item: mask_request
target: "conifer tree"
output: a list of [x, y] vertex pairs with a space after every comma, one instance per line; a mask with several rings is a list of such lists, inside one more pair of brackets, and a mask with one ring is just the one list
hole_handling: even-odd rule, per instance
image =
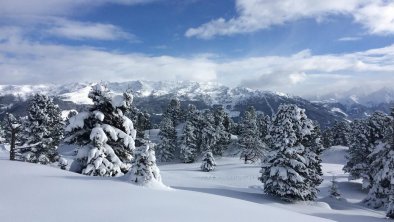
[[123, 114], [127, 113], [131, 108], [133, 97], [130, 92], [124, 92], [123, 95], [113, 95], [103, 84], [98, 84], [92, 87], [88, 97], [93, 100], [93, 106], [86, 112], [80, 112], [75, 116], [70, 118], [70, 124], [66, 127], [66, 131], [71, 135], [64, 141], [81, 146], [70, 170], [89, 175], [112, 176], [117, 176], [122, 175], [129, 170], [135, 145], [136, 133], [132, 121]]
[[213, 108], [214, 125], [217, 136], [216, 141], [217, 142], [213, 145], [212, 150], [213, 154], [216, 155], [222, 156], [224, 151], [225, 151], [230, 143], [231, 135], [229, 132], [230, 124], [229, 116], [228, 115], [224, 110], [222, 106], [217, 106]]
[[205, 152], [208, 151], [212, 152], [212, 149], [218, 141], [219, 135], [216, 130], [214, 117], [210, 111], [206, 110], [203, 114], [201, 128], [202, 128], [201, 135], [201, 152]]
[[348, 146], [350, 141], [350, 134], [351, 130], [350, 125], [348, 122], [344, 121], [338, 122], [337, 120], [334, 125], [332, 131], [333, 145], [337, 145]]
[[187, 110], [185, 126], [184, 125], [183, 134], [181, 139], [180, 152], [180, 159], [185, 163], [190, 163], [194, 162], [197, 156], [200, 143], [200, 130], [198, 126], [199, 122], [198, 119], [200, 114], [199, 114], [194, 105], [189, 105]]
[[22, 160], [36, 163], [47, 164], [56, 161], [59, 157], [56, 150], [60, 142], [63, 138], [63, 129], [64, 125], [61, 116], [61, 112], [58, 105], [54, 104], [52, 99], [45, 95], [35, 94], [31, 100], [28, 109], [28, 115], [26, 121], [24, 121], [23, 126], [22, 136], [23, 148], [19, 148], [18, 151], [20, 153]]
[[333, 146], [333, 136], [332, 129], [330, 128], [328, 128], [324, 130], [322, 134], [322, 141], [323, 145], [325, 148], [329, 148], [329, 147]]
[[[366, 204], [375, 208], [379, 208], [383, 206], [390, 208], [390, 195], [393, 190], [392, 186], [394, 177], [394, 125], [393, 116], [389, 117], [380, 113], [374, 113], [369, 120], [373, 137], [374, 137], [376, 145], [372, 152], [368, 156], [365, 162], [370, 163], [365, 173], [371, 177], [371, 179], [368, 178], [371, 185], [367, 196], [364, 200]], [[384, 138], [379, 138], [382, 133], [385, 134]], [[385, 122], [389, 120], [389, 123]]]
[[249, 162], [253, 163], [258, 160], [264, 157], [266, 153], [266, 144], [262, 142], [260, 132], [257, 125], [257, 118], [256, 113], [254, 107], [250, 107], [245, 112], [241, 120], [240, 126], [241, 126], [239, 138], [239, 145], [241, 148], [241, 153], [240, 158], [243, 159], [245, 164]]
[[335, 175], [334, 177], [333, 175], [331, 182], [330, 191], [329, 189], [330, 195], [330, 197], [337, 199], [340, 199], [341, 196], [338, 189], [338, 185], [336, 179]]
[[207, 150], [204, 154], [202, 159], [202, 163], [200, 167], [202, 171], [208, 172], [214, 170], [216, 165], [216, 164], [215, 160], [211, 151]]
[[160, 142], [157, 150], [160, 161], [164, 162], [172, 160], [174, 157], [175, 152], [176, 148], [177, 138], [176, 131], [173, 122], [170, 117], [164, 116], [160, 123], [160, 133], [159, 131]]
[[178, 147], [178, 141], [177, 137], [176, 128], [181, 118], [181, 114], [180, 101], [176, 98], [171, 100], [164, 114], [159, 126], [160, 130], [159, 134], [160, 142], [157, 148], [159, 159], [164, 162], [174, 159], [176, 151]]
[[390, 131], [391, 118], [385, 114], [380, 112], [375, 112], [368, 119], [353, 121], [352, 126], [353, 132], [351, 137], [348, 156], [348, 161], [344, 168], [345, 172], [350, 172], [350, 179], [354, 179], [363, 178], [363, 189], [371, 188], [376, 171], [380, 167], [371, 167], [373, 162], [381, 163], [380, 158], [383, 154], [378, 154], [383, 150], [375, 151], [375, 147], [382, 143], [386, 135], [388, 135]]
[[4, 120], [5, 132], [4, 137], [5, 135], [5, 142], [10, 144], [10, 160], [15, 160], [17, 159], [16, 154], [17, 156], [16, 146], [21, 144], [20, 143], [20, 136], [19, 136], [21, 129], [21, 124], [22, 126], [20, 119], [17, 119], [14, 115], [10, 113], [6, 113], [6, 116]]
[[272, 150], [262, 165], [260, 181], [264, 183], [264, 191], [269, 194], [279, 197], [286, 201], [307, 200], [314, 200], [318, 191], [317, 187], [321, 181], [319, 174], [321, 167], [318, 160], [318, 156], [315, 152], [316, 149], [310, 145], [314, 143], [311, 139], [314, 128], [312, 121], [307, 118], [304, 110], [299, 108], [295, 105], [281, 105], [273, 119], [270, 129], [270, 134], [272, 141]]
[[262, 113], [257, 116], [257, 127], [259, 131], [259, 136], [262, 142], [266, 144], [267, 146], [269, 143], [269, 127], [271, 123], [271, 120], [269, 116], [264, 114], [265, 113]]
[[154, 148], [154, 144], [147, 140], [144, 140], [144, 145], [136, 148], [135, 152], [135, 156], [132, 162], [132, 164], [129, 174], [128, 172], [129, 179], [131, 182], [139, 185], [143, 185], [154, 182], [161, 183], [160, 171], [156, 164], [156, 160]]

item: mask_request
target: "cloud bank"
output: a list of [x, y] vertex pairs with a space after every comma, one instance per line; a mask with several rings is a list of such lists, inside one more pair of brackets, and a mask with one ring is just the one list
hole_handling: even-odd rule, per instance
[[0, 60], [0, 84], [21, 84], [60, 83], [82, 81], [98, 81], [102, 80], [111, 81], [144, 80], [176, 80], [209, 81], [217, 82], [231, 86], [240, 86], [279, 91], [301, 95], [312, 95], [329, 93], [335, 91], [346, 90], [353, 87], [367, 85], [377, 87], [390, 86], [394, 79], [394, 45], [354, 53], [315, 55], [307, 49], [289, 56], [267, 56], [225, 60], [210, 56], [198, 55], [185, 58], [169, 56], [151, 56], [143, 54], [122, 53], [90, 47], [58, 45], [46, 43], [33, 42], [23, 38], [23, 31], [17, 27], [2, 27], [0, 31]]
[[243, 33], [249, 33], [268, 28], [272, 26], [285, 24], [285, 23], [301, 19], [310, 18], [320, 21], [328, 16], [342, 15], [351, 17], [356, 22], [362, 25], [369, 34], [384, 35], [394, 35], [394, 0], [331, 0], [327, 1], [305, 0], [236, 0], [237, 17], [228, 19], [220, 18], [213, 20], [195, 28], [191, 28], [186, 31], [185, 36], [190, 37], [195, 37], [203, 39], [209, 39], [218, 36], [228, 36]]

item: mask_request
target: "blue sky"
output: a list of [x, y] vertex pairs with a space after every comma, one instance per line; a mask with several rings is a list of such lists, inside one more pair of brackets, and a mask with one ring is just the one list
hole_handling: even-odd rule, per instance
[[32, 0], [27, 2], [22, 0], [2, 0], [0, 4], [0, 76], [0, 84], [32, 84], [106, 80], [110, 81], [145, 80], [178, 80], [211, 81], [229, 85], [280, 91], [301, 95], [323, 94], [348, 90], [355, 87], [364, 87], [371, 90], [391, 86], [394, 80], [394, 0], [334, 0], [326, 2], [311, 0], [214, 0], [77, 0]]

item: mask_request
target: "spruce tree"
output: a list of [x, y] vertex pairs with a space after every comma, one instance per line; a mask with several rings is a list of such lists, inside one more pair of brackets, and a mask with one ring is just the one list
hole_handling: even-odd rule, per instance
[[265, 113], [262, 113], [257, 116], [257, 127], [259, 131], [259, 136], [262, 142], [266, 144], [267, 146], [269, 143], [269, 127], [271, 123], [271, 120], [269, 116], [264, 114]]
[[201, 126], [202, 129], [201, 134], [201, 152], [205, 152], [208, 151], [212, 152], [212, 149], [216, 144], [220, 136], [216, 130], [214, 117], [210, 111], [206, 110], [203, 114]]
[[317, 187], [321, 181], [319, 172], [321, 172], [318, 155], [314, 152], [318, 149], [310, 145], [316, 143], [311, 140], [314, 128], [312, 121], [307, 118], [304, 110], [299, 108], [295, 105], [281, 105], [273, 119], [269, 132], [272, 140], [272, 150], [262, 165], [260, 181], [264, 183], [264, 191], [269, 194], [279, 197], [286, 201], [307, 200], [314, 200], [318, 191]]
[[180, 101], [176, 98], [171, 100], [164, 114], [159, 126], [160, 130], [159, 134], [160, 142], [157, 148], [159, 159], [163, 162], [170, 161], [175, 158], [175, 153], [178, 147], [178, 143], [176, 129], [177, 126], [182, 117], [181, 118], [181, 114]]
[[213, 154], [216, 155], [222, 156], [224, 151], [225, 151], [230, 143], [231, 138], [231, 134], [229, 133], [230, 123], [229, 117], [227, 113], [224, 110], [222, 106], [215, 106], [213, 110], [214, 124], [215, 129], [217, 136], [216, 143], [213, 145], [212, 150]]
[[147, 140], [144, 140], [144, 145], [136, 148], [135, 153], [134, 159], [133, 159], [131, 168], [128, 174], [130, 182], [140, 185], [148, 184], [154, 182], [161, 183], [160, 171], [156, 164], [156, 160], [154, 148], [154, 144]]
[[70, 118], [70, 124], [66, 127], [66, 131], [71, 135], [64, 141], [81, 146], [71, 169], [71, 170], [88, 175], [113, 176], [117, 176], [122, 175], [129, 170], [135, 145], [136, 133], [132, 121], [123, 114], [127, 113], [131, 108], [133, 97], [130, 92], [124, 92], [123, 95], [113, 95], [103, 84], [98, 84], [92, 87], [88, 97], [94, 102], [92, 106], [87, 112], [81, 112], [75, 116]]
[[16, 160], [17, 158], [17, 151], [16, 149], [19, 144], [20, 146], [20, 133], [22, 124], [19, 118], [17, 119], [14, 115], [10, 113], [6, 113], [6, 116], [4, 120], [5, 131], [3, 132], [5, 132], [4, 137], [5, 135], [5, 142], [10, 144], [10, 160]]
[[338, 185], [336, 179], [335, 175], [334, 177], [333, 175], [331, 182], [330, 191], [329, 189], [330, 195], [330, 197], [337, 199], [340, 199], [341, 196], [338, 189]]
[[0, 123], [0, 144], [4, 143], [5, 141], [5, 133], [4, 126], [3, 128], [1, 121]]
[[354, 179], [363, 178], [363, 189], [371, 188], [373, 182], [373, 178], [376, 173], [376, 171], [380, 167], [371, 167], [373, 162], [382, 163], [379, 160], [382, 155], [375, 151], [375, 147], [377, 147], [390, 132], [390, 128], [391, 118], [386, 114], [379, 112], [374, 112], [368, 119], [355, 121], [352, 124], [353, 131], [349, 148], [348, 161], [344, 168], [345, 172], [350, 172], [350, 179]]
[[333, 133], [331, 128], [328, 128], [324, 130], [322, 134], [322, 141], [323, 145], [325, 148], [329, 148], [329, 147], [333, 146], [334, 141], [333, 140]]
[[169, 117], [165, 116], [164, 116], [160, 123], [160, 133], [159, 131], [160, 142], [157, 150], [160, 161], [165, 162], [174, 159], [174, 156], [177, 145], [177, 137], [176, 132], [173, 121]]
[[[376, 113], [369, 120], [373, 137], [377, 140], [372, 144], [376, 144], [371, 154], [370, 153], [365, 162], [370, 163], [367, 172], [371, 179], [369, 179], [371, 185], [367, 196], [364, 200], [366, 204], [375, 208], [379, 208], [383, 206], [388, 206], [389, 208], [390, 195], [393, 190], [392, 186], [394, 177], [394, 125], [393, 116], [389, 117], [380, 113]], [[380, 138], [380, 134], [385, 134], [384, 138]], [[389, 123], [385, 122], [389, 120]]]
[[202, 158], [202, 163], [200, 167], [202, 171], [208, 172], [214, 170], [216, 165], [216, 164], [215, 160], [211, 151], [207, 150], [204, 154]]
[[180, 159], [185, 163], [190, 163], [194, 162], [197, 156], [200, 143], [200, 131], [198, 128], [199, 121], [198, 120], [200, 114], [199, 113], [194, 105], [189, 105], [187, 110], [185, 126], [184, 125], [183, 134], [181, 139], [180, 152]]
[[265, 156], [267, 150], [266, 145], [261, 139], [261, 135], [257, 125], [257, 118], [256, 113], [254, 107], [249, 107], [247, 111], [245, 111], [243, 116], [241, 120], [240, 126], [239, 145], [242, 151], [241, 152], [240, 158], [243, 159], [245, 164], [249, 162], [253, 163], [258, 160], [259, 160]]
[[45, 95], [39, 94], [35, 94], [31, 100], [28, 109], [28, 115], [26, 121], [24, 121], [23, 126], [22, 136], [23, 148], [18, 148], [22, 160], [35, 163], [47, 164], [56, 161], [59, 157], [56, 150], [60, 142], [63, 138], [63, 129], [64, 125], [61, 116], [61, 112], [58, 105], [54, 104], [52, 99]]
[[339, 122], [337, 120], [334, 125], [332, 131], [333, 145], [349, 146], [350, 140], [350, 135], [351, 129], [350, 125], [347, 121], [343, 121]]

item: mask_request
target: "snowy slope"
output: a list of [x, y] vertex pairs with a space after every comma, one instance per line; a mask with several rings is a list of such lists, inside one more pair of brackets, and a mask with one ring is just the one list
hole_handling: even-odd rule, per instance
[[0, 217], [2, 222], [35, 221], [46, 222], [93, 221], [97, 222], [120, 221], [164, 221], [179, 222], [194, 221], [198, 222], [205, 221], [243, 221], [246, 217], [251, 221], [259, 221], [263, 219], [267, 221], [293, 221], [298, 222], [327, 221], [322, 219], [304, 215], [275, 207], [223, 196], [182, 190], [157, 190], [135, 186], [119, 179], [108, 178], [88, 177], [49, 167], [5, 160], [0, 160], [0, 176], [1, 180], [0, 187], [1, 196], [0, 201]]
[[[262, 193], [262, 185], [257, 179], [260, 167], [256, 165], [245, 165], [237, 158], [222, 157], [217, 159], [218, 166], [214, 172], [200, 172], [199, 163], [187, 164], [164, 164], [159, 166], [161, 170], [164, 184], [170, 185], [173, 189], [154, 189], [139, 187], [128, 183], [122, 178], [110, 178], [88, 177], [50, 167], [6, 160], [7, 151], [0, 151], [0, 181], [0, 222], [38, 221], [42, 222], [49, 221], [63, 222], [76, 221], [169, 221], [173, 222], [180, 221], [184, 222], [195, 221], [249, 221], [282, 221], [303, 222], [314, 221], [367, 222], [382, 221], [385, 212], [365, 208], [360, 202], [365, 195], [359, 182], [348, 182], [346, 176], [342, 171], [346, 147], [335, 147], [326, 151], [323, 156], [324, 181], [320, 188], [318, 200], [314, 202], [301, 202], [293, 204], [286, 203]], [[333, 199], [328, 197], [328, 189], [332, 175], [336, 175], [339, 183], [339, 190], [344, 199], [340, 200]]]

